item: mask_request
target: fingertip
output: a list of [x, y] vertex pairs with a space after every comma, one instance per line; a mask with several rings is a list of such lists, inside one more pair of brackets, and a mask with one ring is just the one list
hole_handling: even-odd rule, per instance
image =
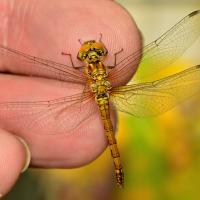
[[[140, 61], [141, 53], [139, 55], [136, 59], [132, 58], [132, 60], [128, 57], [136, 52], [140, 52], [142, 45], [142, 36], [140, 31], [135, 21], [129, 12], [122, 6], [118, 3], [114, 1], [102, 1], [97, 4], [90, 0], [86, 0], [84, 5], [81, 8], [81, 12], [83, 12], [82, 20], [76, 19], [78, 16], [72, 14], [69, 19], [73, 18], [73, 19], [77, 21], [78, 28], [75, 26], [68, 27], [69, 30], [66, 37], [71, 39], [66, 41], [66, 49], [71, 52], [75, 62], [75, 66], [80, 66], [82, 63], [76, 59], [76, 55], [80, 48], [77, 38], [81, 38], [82, 41], [94, 40], [98, 41], [100, 38], [108, 50], [108, 54], [104, 61], [104, 65], [109, 66], [116, 66], [109, 72], [110, 76], [111, 82], [114, 87], [126, 84], [132, 77], [136, 71]], [[75, 1], [68, 3], [73, 6], [77, 6], [77, 12], [80, 8], [78, 1], [74, 2]], [[113, 77], [112, 74], [117, 74], [117, 78]], [[121, 49], [123, 49], [123, 52], [119, 53]], [[71, 24], [68, 20], [67, 24]], [[99, 36], [102, 35], [102, 38]]]
[[25, 172], [28, 168], [31, 160], [31, 154], [28, 144], [25, 142], [26, 141], [18, 136], [17, 137], [18, 139], [21, 143], [24, 149], [24, 152], [25, 156], [23, 168], [22, 167], [21, 173]]
[[8, 132], [4, 130], [0, 130], [0, 181], [0, 194], [3, 196], [9, 192], [16, 182], [26, 162], [26, 152], [24, 146], [18, 138]]

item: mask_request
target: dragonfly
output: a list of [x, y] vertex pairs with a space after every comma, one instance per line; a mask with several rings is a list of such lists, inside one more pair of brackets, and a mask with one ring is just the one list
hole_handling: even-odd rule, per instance
[[[200, 9], [191, 13], [185, 17], [174, 26], [153, 42], [118, 61], [117, 56], [121, 51], [115, 54], [115, 62], [114, 66], [110, 66], [104, 65], [104, 60], [108, 53], [106, 46], [100, 39], [99, 41], [93, 40], [83, 42], [78, 52], [77, 59], [83, 63], [83, 67], [77, 69], [63, 64], [41, 58], [35, 57], [0, 44], [0, 58], [14, 58], [18, 60], [22, 60], [29, 66], [33, 66], [38, 73], [33, 73], [33, 76], [41, 75], [39, 76], [52, 77], [63, 82], [70, 82], [82, 85], [83, 89], [81, 92], [60, 98], [43, 101], [0, 101], [0, 120], [7, 119], [16, 121], [21, 120], [25, 122], [18, 125], [27, 130], [31, 128], [37, 132], [37, 129], [41, 128], [49, 134], [53, 134], [58, 130], [66, 135], [72, 133], [74, 129], [79, 128], [82, 123], [90, 116], [98, 112], [101, 119], [104, 130], [113, 160], [116, 182], [119, 187], [123, 187], [124, 183], [124, 174], [113, 126], [110, 114], [113, 109], [138, 117], [145, 117], [156, 116], [166, 112], [190, 97], [200, 92], [200, 65], [190, 67], [180, 72], [159, 79], [153, 80], [153, 75], [164, 69], [168, 68], [197, 40], [200, 35]], [[136, 72], [127, 84], [120, 86], [115, 86], [119, 78], [131, 73], [127, 66], [137, 67], [139, 62], [139, 66]], [[70, 58], [73, 65], [71, 54], [67, 54]], [[28, 67], [27, 73], [32, 73]]]

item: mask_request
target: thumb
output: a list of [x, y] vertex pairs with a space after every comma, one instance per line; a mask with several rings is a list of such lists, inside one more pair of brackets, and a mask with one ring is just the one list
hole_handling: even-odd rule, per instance
[[3, 130], [0, 130], [0, 182], [0, 197], [4, 196], [13, 186], [17, 180], [20, 174], [28, 167], [30, 160], [30, 154], [28, 148], [27, 150], [27, 146], [23, 140]]

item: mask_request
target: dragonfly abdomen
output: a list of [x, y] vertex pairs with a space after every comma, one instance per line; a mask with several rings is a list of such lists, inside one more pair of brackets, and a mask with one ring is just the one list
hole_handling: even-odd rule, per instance
[[107, 97], [108, 98], [104, 97], [106, 98], [101, 98], [97, 99], [97, 102], [99, 109], [101, 117], [104, 127], [105, 134], [107, 138], [109, 147], [110, 149], [111, 155], [113, 159], [115, 169], [115, 173], [117, 184], [119, 187], [123, 187], [124, 179], [124, 175], [120, 158], [120, 154], [117, 146], [117, 142], [114, 133], [112, 122], [110, 118], [109, 103], [109, 98]]

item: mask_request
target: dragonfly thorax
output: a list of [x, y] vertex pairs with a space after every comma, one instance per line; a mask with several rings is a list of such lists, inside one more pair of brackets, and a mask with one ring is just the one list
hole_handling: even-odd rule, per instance
[[108, 79], [108, 73], [106, 67], [101, 62], [94, 64], [90, 64], [85, 68], [85, 72], [88, 78], [89, 85], [91, 89], [92, 92], [95, 93], [96, 99], [108, 98], [109, 97], [109, 93], [111, 89], [111, 85]]
[[85, 69], [86, 75], [88, 76], [95, 81], [96, 80], [98, 80], [107, 79], [108, 75], [107, 69], [106, 66], [103, 65], [102, 62], [100, 62], [93, 64], [89, 64]]
[[92, 91], [92, 92], [100, 94], [106, 93], [110, 91], [111, 89], [111, 85], [109, 81], [108, 80], [104, 80], [102, 81], [98, 81], [91, 83], [90, 87]]

